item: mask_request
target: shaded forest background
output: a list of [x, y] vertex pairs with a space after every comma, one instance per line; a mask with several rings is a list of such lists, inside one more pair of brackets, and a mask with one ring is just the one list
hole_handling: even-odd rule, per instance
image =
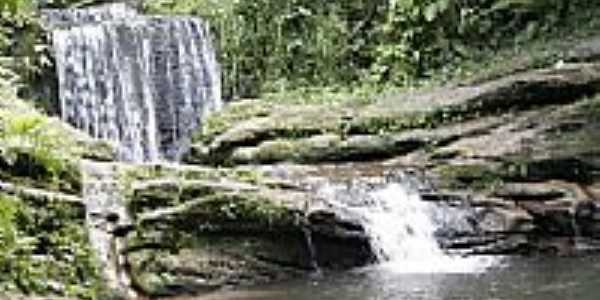
[[[227, 98], [257, 97], [266, 92], [277, 92], [318, 87], [399, 86], [415, 85], [425, 80], [455, 76], [467, 70], [464, 62], [483, 60], [499, 49], [517, 48], [533, 40], [558, 34], [559, 28], [589, 27], [600, 4], [582, 0], [327, 0], [147, 0], [134, 3], [147, 13], [195, 15], [208, 19], [213, 27], [223, 69], [224, 93]], [[39, 24], [39, 9], [83, 6], [105, 2], [89, 0], [0, 0], [2, 15], [0, 23], [0, 56], [5, 57], [0, 62], [26, 82], [39, 82], [44, 70], [52, 66], [47, 38]]]

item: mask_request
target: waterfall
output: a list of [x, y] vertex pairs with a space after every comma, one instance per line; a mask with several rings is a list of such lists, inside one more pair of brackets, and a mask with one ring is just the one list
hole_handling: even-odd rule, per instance
[[366, 183], [359, 180], [345, 184], [326, 184], [318, 190], [321, 199], [325, 199], [328, 204], [343, 212], [361, 220], [371, 240], [371, 246], [382, 267], [394, 272], [409, 273], [466, 273], [481, 272], [494, 264], [496, 259], [486, 257], [463, 257], [446, 253], [440, 246], [434, 233], [446, 225], [456, 212], [433, 203], [422, 201], [418, 191], [405, 182]]
[[212, 42], [208, 23], [195, 18], [183, 17], [141, 16], [124, 4], [111, 4], [93, 8], [65, 10], [50, 10], [45, 13], [46, 23], [53, 29], [53, 44], [59, 81], [59, 95], [63, 120], [99, 139], [110, 141], [117, 147], [121, 160], [135, 162], [169, 160], [178, 160], [186, 151], [194, 131], [200, 128], [204, 115], [221, 107], [220, 72]]

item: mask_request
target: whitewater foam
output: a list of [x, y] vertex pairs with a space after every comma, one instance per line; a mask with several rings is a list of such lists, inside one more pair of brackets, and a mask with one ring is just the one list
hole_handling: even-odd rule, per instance
[[435, 232], [443, 225], [435, 222], [434, 215], [438, 215], [452, 211], [445, 212], [438, 205], [423, 201], [418, 193], [403, 183], [393, 182], [369, 188], [359, 188], [343, 185], [327, 184], [320, 189], [321, 197], [325, 199], [332, 205], [350, 212], [360, 218], [367, 233], [370, 237], [371, 245], [379, 262], [378, 268], [397, 273], [480, 273], [499, 263], [498, 258], [475, 256], [466, 256], [448, 254], [441, 248], [435, 236]]

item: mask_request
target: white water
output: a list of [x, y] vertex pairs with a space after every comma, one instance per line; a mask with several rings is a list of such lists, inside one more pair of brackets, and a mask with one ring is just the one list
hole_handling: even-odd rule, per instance
[[137, 162], [176, 161], [185, 153], [189, 145], [192, 133], [200, 127], [206, 114], [222, 106], [221, 97], [220, 70], [213, 46], [208, 23], [198, 19], [183, 17], [143, 16], [121, 4], [111, 4], [94, 8], [46, 12], [47, 24], [53, 28], [53, 46], [56, 58], [62, 118], [67, 122], [87, 132], [93, 137], [111, 142], [117, 147], [121, 160]]
[[441, 225], [434, 222], [434, 216], [445, 213], [442, 207], [421, 200], [419, 193], [400, 183], [389, 183], [373, 188], [350, 189], [346, 186], [336, 185], [328, 185], [320, 189], [321, 196], [331, 204], [349, 212], [363, 220], [363, 225], [371, 239], [371, 245], [380, 263], [379, 267], [391, 272], [406, 273], [479, 273], [498, 263], [498, 258], [484, 257], [465, 257], [447, 254], [439, 245], [435, 237], [435, 233]]

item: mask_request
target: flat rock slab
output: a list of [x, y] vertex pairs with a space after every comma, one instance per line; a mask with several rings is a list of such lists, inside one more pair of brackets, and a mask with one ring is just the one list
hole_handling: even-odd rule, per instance
[[567, 196], [568, 192], [565, 189], [548, 184], [524, 183], [510, 183], [502, 186], [493, 193], [494, 196], [511, 200], [522, 201], [549, 201], [558, 199]]

